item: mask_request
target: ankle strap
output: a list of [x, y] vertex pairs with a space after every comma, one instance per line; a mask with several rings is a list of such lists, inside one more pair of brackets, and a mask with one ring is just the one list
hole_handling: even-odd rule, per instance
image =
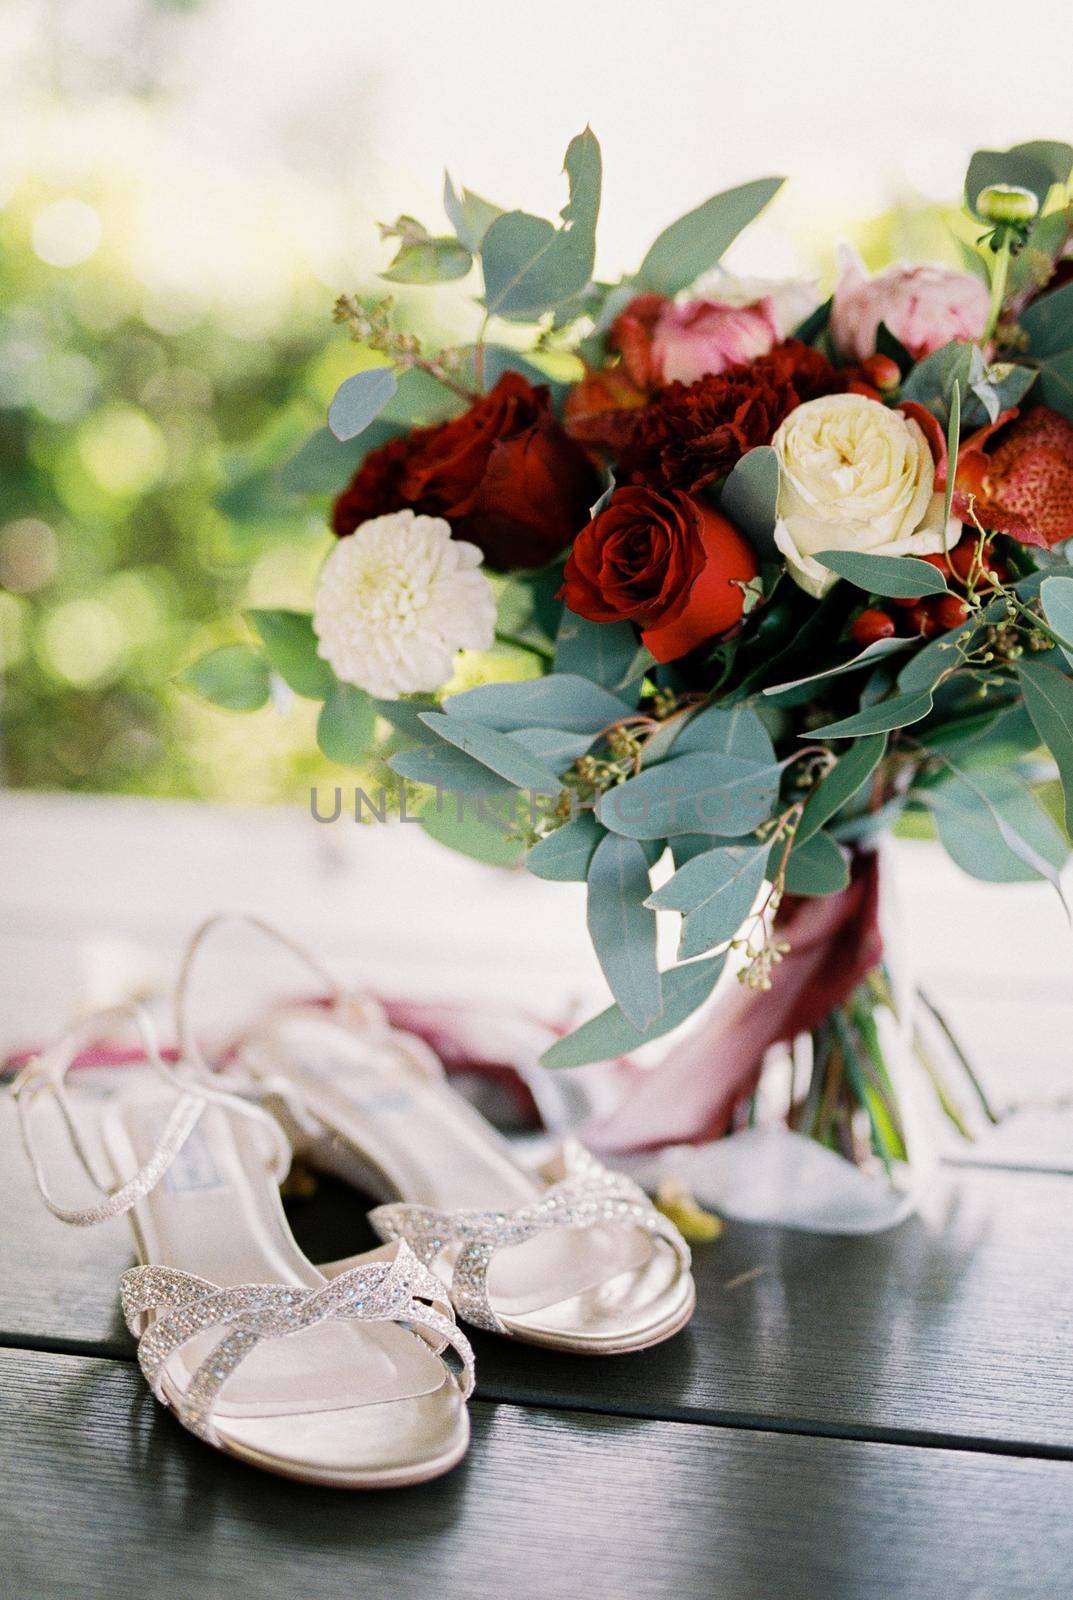
[[303, 944], [256, 914], [240, 912], [223, 912], [210, 917], [196, 929], [187, 946], [181, 965], [174, 998], [175, 1032], [180, 1055], [193, 1063], [202, 1073], [210, 1075], [215, 1071], [205, 1060], [190, 1022], [190, 985], [197, 959], [210, 935], [226, 924], [249, 927], [284, 948], [311, 971], [330, 999], [334, 1010], [353, 1024], [370, 1023], [383, 1024], [386, 1020], [382, 1007], [373, 998], [345, 988], [319, 959]]
[[[216, 1102], [255, 1120], [268, 1130], [273, 1140], [273, 1167], [281, 1182], [290, 1164], [290, 1146], [277, 1121], [261, 1108], [169, 1065], [161, 1056], [151, 1022], [140, 1006], [124, 1005], [89, 1016], [24, 1067], [11, 1087], [18, 1113], [22, 1141], [44, 1203], [57, 1219], [76, 1226], [87, 1226], [124, 1214], [156, 1186], [180, 1151], [209, 1102]], [[163, 1131], [148, 1159], [133, 1176], [113, 1188], [79, 1132], [65, 1087], [66, 1076], [80, 1052], [117, 1025], [134, 1022], [140, 1034], [147, 1062], [176, 1092], [176, 1099]], [[54, 1199], [45, 1176], [44, 1165], [33, 1135], [31, 1108], [41, 1094], [47, 1094], [59, 1108], [75, 1157], [102, 1198], [88, 1207], [64, 1207]]]

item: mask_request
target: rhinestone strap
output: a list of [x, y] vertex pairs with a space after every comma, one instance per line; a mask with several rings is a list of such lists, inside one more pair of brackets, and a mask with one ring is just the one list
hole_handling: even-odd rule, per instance
[[210, 1442], [219, 1443], [211, 1414], [218, 1394], [235, 1369], [263, 1339], [289, 1336], [332, 1318], [365, 1321], [396, 1321], [407, 1325], [439, 1354], [449, 1345], [460, 1358], [460, 1390], [467, 1399], [474, 1387], [474, 1360], [471, 1348], [443, 1299], [443, 1286], [402, 1241], [393, 1259], [373, 1261], [348, 1270], [319, 1288], [304, 1288], [278, 1284], [245, 1284], [227, 1288], [165, 1266], [140, 1266], [126, 1270], [120, 1281], [122, 1304], [128, 1327], [139, 1339], [137, 1359], [157, 1398], [163, 1400], [163, 1377], [169, 1356], [200, 1334], [217, 1326], [226, 1331], [197, 1369], [177, 1404], [178, 1417], [191, 1431]]
[[675, 1225], [655, 1208], [639, 1186], [623, 1175], [610, 1172], [575, 1140], [565, 1142], [554, 1165], [564, 1175], [550, 1185], [538, 1202], [510, 1211], [441, 1211], [430, 1207], [401, 1203], [386, 1204], [370, 1212], [370, 1220], [381, 1238], [406, 1240], [421, 1261], [430, 1267], [445, 1250], [458, 1245], [450, 1286], [451, 1300], [458, 1315], [486, 1330], [506, 1334], [510, 1331], [490, 1303], [487, 1287], [488, 1264], [498, 1250], [518, 1244], [550, 1228], [583, 1229], [600, 1223], [639, 1228], [669, 1245], [685, 1271], [690, 1267], [690, 1250]]
[[[261, 1108], [198, 1077], [182, 1067], [170, 1066], [161, 1056], [149, 1018], [139, 1006], [123, 1005], [87, 1018], [24, 1067], [12, 1085], [23, 1143], [45, 1205], [60, 1220], [76, 1226], [88, 1226], [124, 1214], [155, 1187], [176, 1157], [209, 1103], [219, 1104], [263, 1127], [272, 1145], [274, 1171], [281, 1182], [290, 1164], [290, 1146], [277, 1121]], [[81, 1048], [119, 1025], [133, 1022], [141, 1033], [146, 1062], [174, 1090], [176, 1097], [163, 1131], [148, 1159], [131, 1177], [113, 1186], [79, 1131], [65, 1087], [65, 1079]], [[61, 1114], [75, 1157], [102, 1198], [85, 1207], [64, 1207], [52, 1195], [35, 1138], [31, 1110], [41, 1096], [51, 1098]]]

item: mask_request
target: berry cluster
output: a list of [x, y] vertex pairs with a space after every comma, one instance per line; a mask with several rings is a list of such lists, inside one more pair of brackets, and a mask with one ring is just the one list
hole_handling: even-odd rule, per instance
[[[850, 629], [852, 640], [861, 647], [896, 635], [929, 638], [960, 627], [968, 620], [971, 607], [959, 592], [913, 599], [887, 598], [882, 605], [869, 606], [858, 614]], [[1007, 580], [1008, 569], [994, 558], [990, 541], [981, 542], [973, 535], [966, 536], [947, 554], [933, 554], [921, 558], [938, 569], [949, 584], [971, 596], [980, 586], [989, 591]]]

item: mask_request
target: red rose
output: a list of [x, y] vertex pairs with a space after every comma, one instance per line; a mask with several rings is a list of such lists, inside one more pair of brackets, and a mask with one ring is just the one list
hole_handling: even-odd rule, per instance
[[447, 519], [455, 535], [475, 543], [493, 566], [506, 570], [541, 566], [565, 547], [588, 518], [590, 507], [601, 491], [599, 473], [582, 447], [565, 433], [552, 414], [549, 389], [530, 385], [524, 377], [507, 371], [491, 391], [460, 416], [433, 428], [421, 429], [370, 454], [336, 505], [333, 524], [338, 532], [350, 532], [360, 519], [405, 507]]
[[413, 434], [393, 439], [368, 454], [347, 488], [335, 501], [332, 514], [332, 527], [336, 534], [343, 536], [351, 534], [361, 523], [404, 507], [406, 503], [402, 493], [402, 481], [410, 453], [418, 436]]
[[642, 639], [658, 661], [673, 661], [735, 625], [743, 616], [744, 594], [740, 584], [757, 576], [757, 563], [751, 547], [728, 519], [686, 493], [673, 491], [665, 495], [644, 486], [616, 488], [605, 508], [578, 534], [566, 565], [560, 596], [572, 612], [596, 622], [633, 621], [642, 629]]
[[659, 391], [645, 408], [632, 414], [630, 439], [620, 453], [621, 476], [665, 488], [693, 490], [726, 475], [741, 457], [755, 446], [769, 444], [781, 421], [803, 401], [844, 388], [844, 382], [823, 355], [798, 341], [788, 341], [754, 362], [731, 367], [690, 384], [672, 383]]

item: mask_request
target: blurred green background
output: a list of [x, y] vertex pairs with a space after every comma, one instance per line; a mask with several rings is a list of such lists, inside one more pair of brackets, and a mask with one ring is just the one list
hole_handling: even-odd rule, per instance
[[[328, 544], [323, 505], [286, 494], [277, 469], [317, 425], [338, 382], [356, 365], [354, 350], [330, 320], [337, 291], [377, 287], [373, 271], [390, 256], [361, 205], [377, 202], [340, 181], [331, 213], [355, 209], [342, 249], [319, 257], [308, 241], [324, 234], [323, 191], [305, 190], [267, 165], [252, 184], [166, 134], [163, 71], [176, 30], [203, 8], [174, 0], [132, 3], [110, 49], [97, 40], [93, 59], [63, 30], [69, 7], [46, 11], [21, 60], [32, 91], [0, 171], [0, 782], [15, 786], [265, 801], [307, 796], [310, 779], [326, 769], [313, 739], [314, 704], [283, 698], [250, 717], [215, 711], [175, 683], [176, 674], [211, 646], [246, 637], [239, 613], [246, 606], [308, 607], [315, 574]], [[958, 259], [945, 211], [910, 194], [898, 209], [867, 223], [790, 225], [797, 258], [829, 278], [833, 240], [848, 233], [876, 264], [900, 254]], [[409, 295], [408, 315], [458, 317], [459, 295], [451, 289], [427, 310], [427, 290]]]

